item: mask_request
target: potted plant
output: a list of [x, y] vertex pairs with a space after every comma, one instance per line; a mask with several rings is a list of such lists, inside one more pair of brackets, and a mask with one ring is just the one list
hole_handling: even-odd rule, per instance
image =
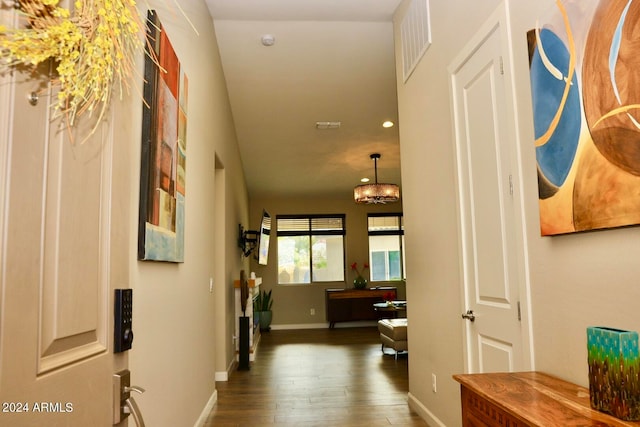
[[261, 331], [269, 331], [272, 318], [272, 311], [271, 309], [273, 304], [272, 295], [272, 290], [267, 291], [269, 292], [263, 291], [259, 292], [257, 297], [254, 303], [254, 316], [258, 317]]

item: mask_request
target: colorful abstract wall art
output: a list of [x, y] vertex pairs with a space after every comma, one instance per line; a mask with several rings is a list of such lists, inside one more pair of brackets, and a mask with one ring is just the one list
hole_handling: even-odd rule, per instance
[[145, 66], [140, 193], [139, 227], [138, 238], [138, 259], [143, 260], [178, 262], [184, 262], [184, 231], [185, 193], [187, 104], [188, 80], [181, 67], [179, 60], [155, 11], [149, 11], [147, 19], [147, 36], [148, 42]]
[[538, 19], [536, 27], [528, 32], [529, 56], [538, 180], [541, 235], [552, 235], [640, 224], [640, 1], [626, 0], [558, 0], [554, 9], [547, 15]]

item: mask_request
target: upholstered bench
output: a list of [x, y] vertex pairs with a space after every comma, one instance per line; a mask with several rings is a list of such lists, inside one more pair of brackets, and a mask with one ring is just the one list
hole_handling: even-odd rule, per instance
[[395, 351], [395, 358], [397, 359], [398, 352], [404, 351], [408, 351], [407, 330], [407, 318], [392, 318], [390, 319], [382, 319], [378, 321], [378, 329], [380, 334], [380, 338], [382, 342], [382, 350], [384, 354], [385, 346], [393, 348]]

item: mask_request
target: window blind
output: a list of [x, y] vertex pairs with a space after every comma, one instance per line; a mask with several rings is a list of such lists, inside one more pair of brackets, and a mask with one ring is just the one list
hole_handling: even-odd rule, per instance
[[278, 235], [287, 235], [291, 236], [300, 235], [342, 235], [346, 234], [344, 225], [345, 219], [345, 215], [314, 215], [310, 216], [292, 215], [280, 215], [276, 217]]

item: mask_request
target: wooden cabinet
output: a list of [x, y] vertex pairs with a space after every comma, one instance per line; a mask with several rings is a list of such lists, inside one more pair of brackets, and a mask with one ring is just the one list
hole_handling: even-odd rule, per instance
[[495, 426], [512, 427], [535, 426], [539, 427], [560, 426], [640, 426], [640, 422], [626, 422], [590, 408], [588, 389], [564, 381], [549, 375], [537, 372], [519, 372], [515, 373], [499, 373], [454, 375], [454, 379], [461, 384], [461, 397], [463, 427], [490, 427]]
[[377, 287], [379, 288], [359, 289], [326, 289], [326, 316], [327, 320], [330, 324], [330, 328], [333, 328], [337, 322], [341, 322], [367, 320], [378, 320], [378, 313], [374, 310], [373, 303], [384, 301], [384, 296], [390, 293], [393, 295], [393, 299], [397, 299], [397, 288], [393, 287]]

